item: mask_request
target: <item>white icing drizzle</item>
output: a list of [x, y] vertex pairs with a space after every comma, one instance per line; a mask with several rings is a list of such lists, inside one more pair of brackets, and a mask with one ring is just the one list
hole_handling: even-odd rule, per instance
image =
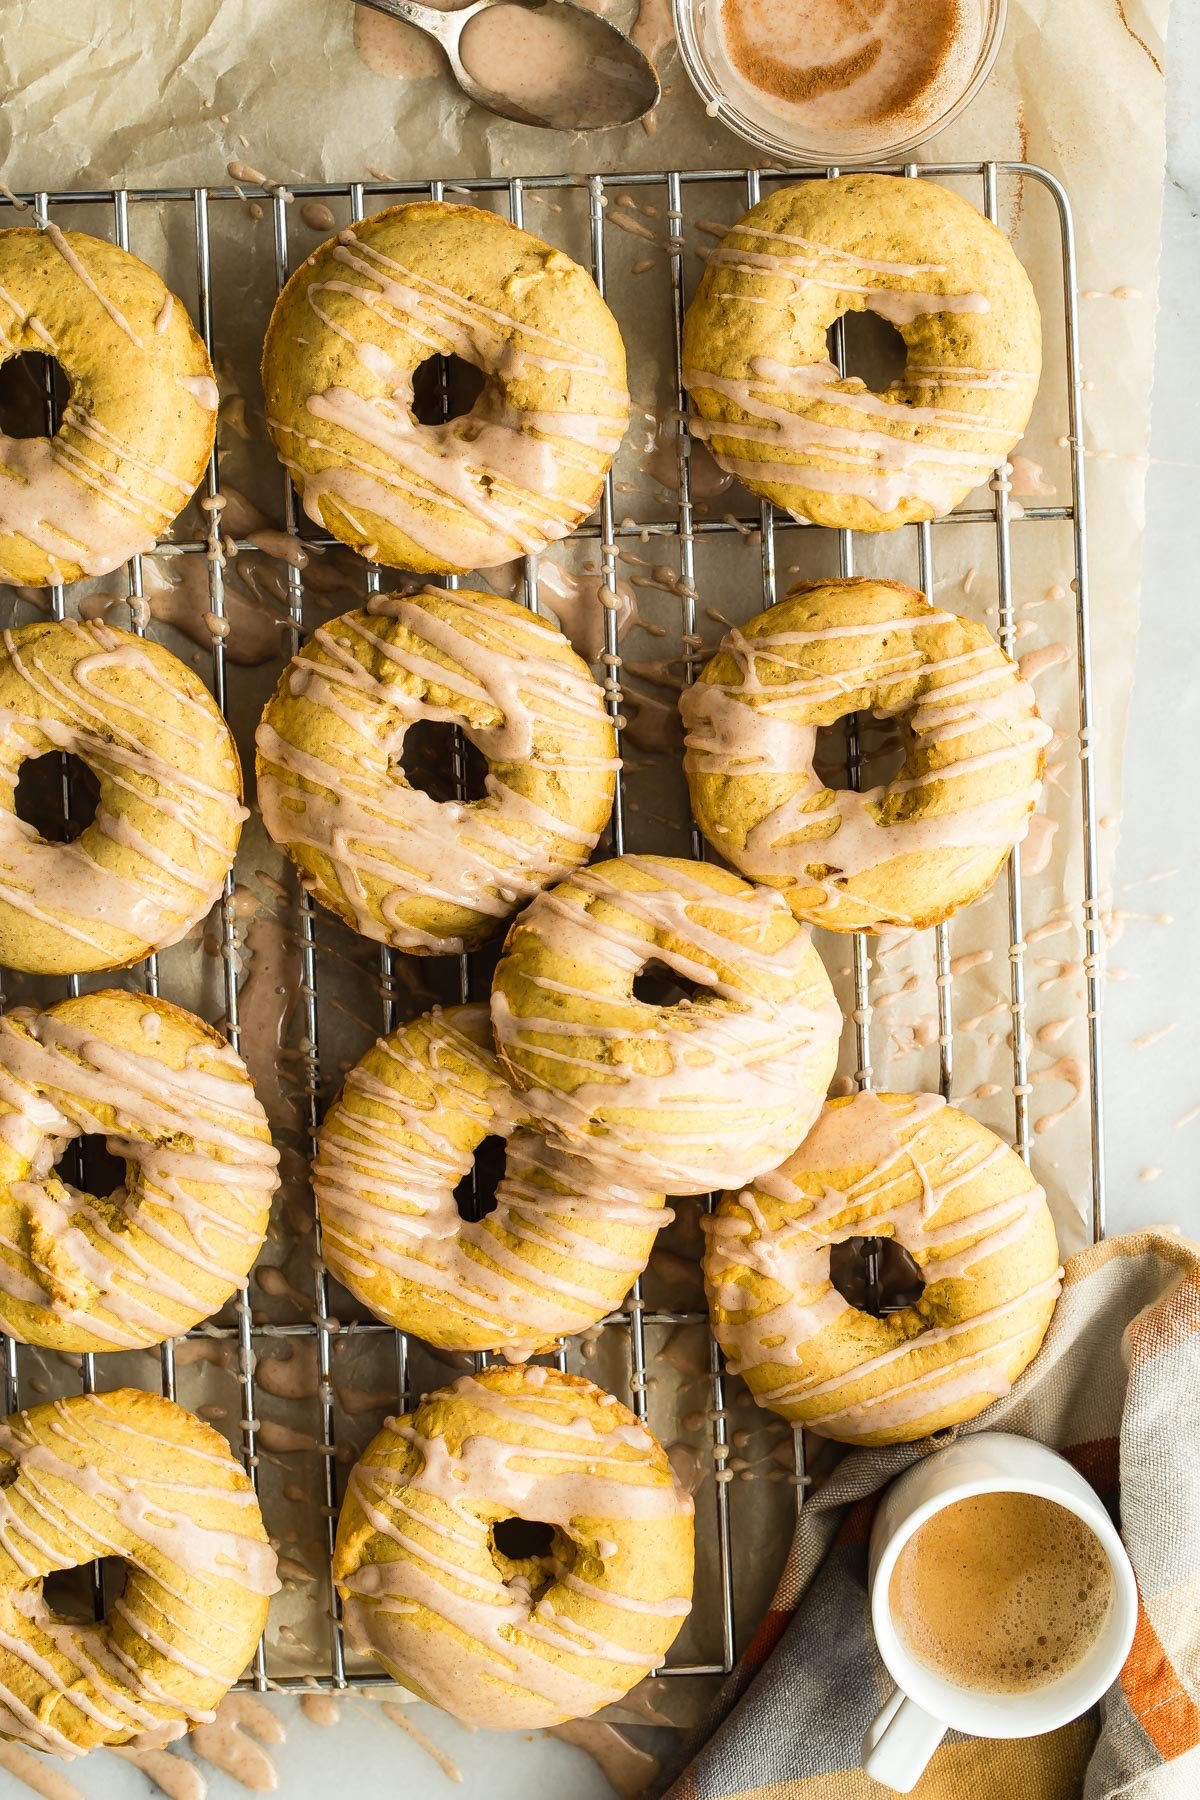
[[[103, 969], [179, 940], [209, 909], [219, 893], [247, 813], [240, 800], [240, 772], [233, 740], [215, 704], [183, 664], [162, 647], [113, 629], [97, 619], [4, 630], [0, 638], [0, 907], [7, 905], [66, 939], [64, 967]], [[102, 791], [94, 820], [74, 843], [50, 844], [14, 813], [15, 788], [21, 762], [54, 749], [78, 755], [96, 774]]]
[[[529, 1109], [567, 1147], [582, 1151], [606, 1174], [635, 1183], [652, 1181], [670, 1195], [738, 1185], [784, 1157], [814, 1120], [833, 1070], [842, 1018], [827, 977], [804, 930], [794, 926], [783, 899], [766, 888], [718, 886], [704, 866], [667, 858], [636, 856], [590, 867], [535, 901], [518, 924], [492, 990], [492, 1019], [502, 1063], [522, 1090]], [[672, 1007], [654, 1007], [632, 998], [633, 977], [652, 960], [712, 993]], [[622, 866], [635, 877], [631, 886], [613, 880]], [[557, 974], [543, 973], [548, 958]]]
[[[744, 1375], [760, 1403], [805, 1426], [846, 1441], [883, 1431], [919, 1436], [926, 1420], [964, 1399], [978, 1399], [976, 1410], [1005, 1392], [1040, 1344], [1061, 1279], [1044, 1191], [1011, 1149], [965, 1115], [949, 1114], [936, 1094], [882, 1095], [867, 1091], [827, 1106], [803, 1144], [787, 1162], [738, 1196], [727, 1196], [706, 1227], [705, 1277], [715, 1332], [734, 1372]], [[830, 1247], [849, 1238], [890, 1236], [910, 1253], [925, 1278], [925, 1291], [916, 1305], [878, 1320], [850, 1305], [830, 1280]], [[944, 1127], [950, 1117], [971, 1135], [958, 1149], [947, 1148]], [[926, 1148], [923, 1142], [932, 1129], [944, 1140]]]
[[[572, 339], [535, 325], [539, 284], [576, 268], [569, 258], [522, 234], [514, 241], [513, 260], [538, 255], [540, 268], [511, 278], [512, 311], [489, 307], [471, 296], [468, 282], [439, 281], [380, 249], [394, 238], [386, 219], [345, 230], [317, 255], [321, 278], [308, 281], [303, 295], [321, 330], [352, 345], [357, 363], [373, 381], [366, 393], [337, 382], [307, 395], [303, 414], [268, 420], [312, 519], [326, 523], [324, 507], [342, 512], [353, 527], [355, 512], [368, 512], [404, 533], [438, 563], [463, 569], [492, 567], [568, 534], [588, 515], [628, 422], [628, 397], [621, 372]], [[421, 425], [413, 412], [412, 370], [432, 353], [454, 354], [484, 370], [489, 382], [467, 414], [440, 425]], [[566, 376], [566, 405], [528, 408], [512, 397], [527, 372]], [[316, 472], [297, 465], [301, 445], [318, 453], [323, 466]], [[573, 406], [572, 390], [581, 383], [585, 399]], [[382, 334], [389, 350], [371, 340]]]
[[[134, 1742], [147, 1749], [181, 1736], [190, 1724], [211, 1719], [217, 1702], [240, 1674], [261, 1632], [268, 1597], [279, 1589], [275, 1561], [250, 1483], [221, 1440], [210, 1432], [211, 1449], [196, 1440], [206, 1429], [172, 1402], [126, 1389], [114, 1394], [69, 1397], [15, 1415], [0, 1425], [0, 1548], [9, 1570], [0, 1570], [0, 1731], [40, 1751], [69, 1758], [97, 1744]], [[41, 1598], [44, 1576], [104, 1556], [122, 1557], [129, 1568], [123, 1595], [99, 1624], [79, 1624], [56, 1617]]]
[[[690, 430], [709, 445], [722, 469], [748, 481], [867, 501], [883, 516], [916, 504], [924, 516], [944, 514], [987, 477], [1017, 441], [1032, 402], [1037, 373], [987, 366], [983, 347], [992, 340], [970, 323], [992, 311], [987, 293], [930, 291], [936, 279], [949, 275], [945, 264], [882, 260], [762, 226], [755, 213], [770, 211], [770, 201], [740, 222], [706, 259], [714, 271], [698, 303], [702, 308], [754, 306], [778, 317], [780, 334], [801, 357], [800, 331], [791, 309], [811, 293], [829, 295], [830, 318], [848, 310], [870, 310], [905, 332], [927, 318], [945, 314], [961, 322], [947, 339], [941, 363], [912, 361], [884, 394], [873, 393], [858, 377], [843, 377], [822, 352], [800, 361], [756, 354], [732, 368], [687, 367], [683, 379], [692, 395], [707, 394], [713, 417], [692, 417]], [[742, 444], [766, 455], [739, 455]]]
[[[736, 665], [735, 680], [710, 679], [713, 666], [680, 697], [686, 748], [684, 764], [699, 822], [726, 858], [747, 876], [782, 887], [801, 916], [836, 929], [929, 923], [927, 907], [914, 912], [887, 898], [877, 877], [895, 859], [950, 852], [950, 865], [926, 865], [928, 907], [949, 892], [972, 897], [993, 879], [1013, 845], [1024, 837], [1039, 796], [1043, 753], [1053, 734], [1038, 714], [1032, 686], [983, 628], [931, 607], [913, 589], [856, 580], [797, 594], [724, 638], [720, 651]], [[812, 767], [817, 731], [851, 712], [868, 710], [877, 718], [904, 718], [910, 745], [903, 770], [889, 784], [862, 792], [826, 789]], [[744, 842], [714, 826], [730, 815], [740, 818]], [[904, 878], [921, 892], [920, 869]], [[822, 663], [811, 660], [815, 645], [822, 645]], [[869, 876], [869, 897], [855, 886]]]
[[[326, 1259], [333, 1274], [389, 1322], [426, 1336], [421, 1314], [430, 1303], [437, 1308], [437, 1342], [445, 1349], [499, 1349], [514, 1362], [591, 1325], [618, 1306], [648, 1259], [656, 1231], [672, 1218], [661, 1197], [600, 1177], [585, 1159], [550, 1148], [536, 1131], [491, 1053], [487, 1006], [475, 1005], [434, 1012], [380, 1042], [349, 1075], [318, 1136], [314, 1178]], [[453, 1189], [471, 1168], [472, 1148], [490, 1134], [508, 1139], [506, 1165], [493, 1210], [476, 1223], [462, 1220]]]
[[[244, 1064], [229, 1045], [213, 1043], [204, 1027], [174, 1009], [161, 1008], [169, 1043], [132, 1051], [118, 1042], [108, 1018], [94, 1025], [87, 1020], [88, 1001], [74, 1000], [42, 1013], [19, 1007], [0, 1019], [0, 1138], [9, 1164], [0, 1188], [0, 1329], [26, 1342], [49, 1342], [63, 1350], [147, 1347], [186, 1330], [214, 1313], [244, 1279], [263, 1241], [279, 1160]], [[84, 1194], [58, 1178], [53, 1165], [67, 1143], [86, 1132], [105, 1133], [109, 1150], [127, 1161], [126, 1187], [109, 1197]], [[89, 1001], [128, 1016], [127, 1035], [140, 1025], [139, 1015], [159, 1007], [153, 999], [115, 990]]]
[[[415, 596], [386, 596], [319, 629], [290, 666], [256, 733], [261, 763], [257, 793], [266, 828], [293, 856], [316, 853], [332, 873], [315, 887], [319, 897], [350, 918], [361, 934], [411, 950], [455, 952], [487, 935], [539, 890], [587, 860], [607, 819], [617, 761], [602, 691], [555, 626], [496, 596], [432, 589]], [[484, 796], [475, 802], [439, 802], [406, 782], [399, 764], [405, 732], [417, 719], [458, 722], [489, 763]], [[430, 901], [454, 910], [444, 931], [428, 926]], [[307, 703], [299, 724], [294, 722], [296, 700]]]
[[125, 315], [105, 292], [83, 263], [68, 239], [55, 223], [47, 223], [44, 228], [44, 237], [59, 254], [71, 272], [98, 301], [115, 325], [139, 351], [145, 348], [142, 338], [131, 325]]
[[[624, 1408], [590, 1384], [531, 1367], [514, 1388], [511, 1372], [468, 1376], [427, 1400], [413, 1417], [390, 1420], [353, 1471], [335, 1564], [351, 1644], [376, 1658], [414, 1690], [472, 1725], [512, 1729], [542, 1726], [589, 1714], [623, 1695], [661, 1658], [690, 1608], [693, 1502], [678, 1486], [662, 1449]], [[513, 1564], [492, 1548], [491, 1527], [498, 1516], [540, 1520], [558, 1528], [549, 1564]], [[358, 1511], [364, 1523], [347, 1542], [345, 1520]], [[687, 1574], [687, 1590], [652, 1591]]]

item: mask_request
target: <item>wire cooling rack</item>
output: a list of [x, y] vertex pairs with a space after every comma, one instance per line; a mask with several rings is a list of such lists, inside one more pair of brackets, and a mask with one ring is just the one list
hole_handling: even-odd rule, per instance
[[[788, 571], [895, 573], [947, 604], [943, 566], [961, 567], [960, 539], [983, 568], [1001, 642], [1013, 652], [1021, 635], [1022, 593], [1057, 559], [1075, 679], [1068, 717], [1052, 718], [1078, 786], [1061, 779], [1058, 859], [1083, 943], [1072, 1028], [1078, 1033], [1080, 1095], [1087, 1097], [1087, 1202], [1066, 1186], [1092, 1237], [1104, 1232], [1099, 1008], [1102, 937], [1098, 870], [1075, 246], [1068, 197], [1051, 174], [1022, 162], [910, 165], [885, 172], [953, 184], [1007, 230], [1019, 219], [1022, 253], [1035, 249], [1048, 355], [1039, 406], [1056, 427], [1062, 499], [1018, 505], [1006, 468], [950, 517], [870, 540], [802, 525], [732, 487], [721, 514], [695, 491], [695, 449], [682, 428], [674, 435], [674, 473], [650, 495], [610, 474], [597, 513], [571, 540], [612, 591], [640, 547], [669, 562], [680, 680], [690, 680], [712, 645], [700, 646], [714, 580], [742, 619], [776, 600]], [[818, 176], [771, 171], [725, 171], [333, 184], [299, 187], [43, 192], [11, 197], [13, 207], [105, 236], [160, 265], [171, 286], [185, 294], [213, 355], [237, 329], [224, 307], [219, 256], [251, 232], [258, 251], [249, 275], [239, 257], [235, 309], [252, 290], [261, 323], [292, 268], [317, 240], [296, 217], [306, 205], [334, 210], [339, 225], [405, 198], [462, 199], [499, 210], [583, 259], [616, 310], [631, 351], [631, 373], [674, 424], [688, 412], [681, 367], [682, 320], [697, 271], [697, 238], [729, 224], [774, 186]], [[320, 1262], [318, 1238], [309, 1318], [280, 1322], [256, 1316], [245, 1295], [217, 1322], [189, 1335], [232, 1348], [241, 1395], [240, 1450], [257, 1488], [264, 1472], [259, 1431], [274, 1402], [255, 1380], [256, 1357], [279, 1340], [315, 1353], [318, 1508], [331, 1550], [340, 1495], [334, 1342], [348, 1331], [386, 1354], [397, 1411], [419, 1391], [410, 1342], [366, 1315], [347, 1325]], [[730, 1670], [751, 1618], [738, 1608], [746, 1557], [736, 1545], [730, 1382], [709, 1337], [702, 1427], [714, 1477], [697, 1498], [703, 1584], [700, 1634], [660, 1674], [715, 1676]], [[995, 938], [1004, 991], [989, 1009], [1008, 1021], [991, 1039], [990, 1122], [1029, 1160], [1036, 1141], [1031, 1060], [1040, 962], [1026, 938], [1028, 880], [1019, 848], [991, 898], [966, 916]], [[330, 919], [303, 900], [295, 912], [301, 971], [299, 1062], [303, 1127], [310, 1139], [338, 1082], [321, 1049], [341, 1021], [334, 1009], [342, 963], [329, 948]], [[212, 620], [211, 688], [223, 712], [236, 712], [239, 681], [224, 640], [226, 557], [257, 547], [222, 531], [224, 424], [200, 497], [155, 556], [205, 559]], [[898, 1053], [894, 1033], [882, 1033], [879, 946], [863, 935], [837, 941], [817, 934], [851, 1018], [843, 1085], [872, 1086]], [[650, 1408], [663, 1332], [704, 1324], [703, 1310], [657, 1302], [641, 1281], [604, 1329], [628, 1340], [619, 1362], [588, 1366], [664, 1436], [671, 1430]], [[937, 998], [924, 1080], [900, 1063], [895, 1086], [934, 1086], [960, 1099], [964, 1057], [977, 1075], [979, 1046], [957, 1014], [951, 937], [959, 922], [918, 937], [912, 950]], [[382, 1684], [387, 1678], [349, 1656], [327, 1578], [316, 1594], [326, 1642], [305, 1673], [287, 1669], [263, 1643], [243, 1684], [259, 1689]], [[620, 782], [603, 854], [620, 854], [637, 834], [637, 847], [705, 853], [677, 781], [657, 814], [635, 821], [628, 787]], [[236, 1047], [242, 1037], [234, 876], [220, 909], [223, 1026]], [[617, 611], [605, 607], [599, 667], [613, 720], [623, 725], [629, 697]], [[260, 457], [282, 527], [319, 551], [334, 546], [301, 520], [289, 482], [263, 445]], [[285, 563], [288, 626], [280, 657], [292, 654], [314, 621], [303, 568]], [[397, 957], [385, 951], [376, 972], [381, 1027], [391, 1029], [405, 1016]], [[29, 1400], [27, 1351], [6, 1340], [3, 1362], [7, 1411]], [[487, 962], [463, 956], [452, 974], [462, 999], [486, 994]], [[143, 558], [125, 570], [134, 630], [147, 630]], [[169, 956], [127, 976], [182, 1000]], [[84, 1356], [78, 1372], [84, 1391], [117, 1384], [110, 1357]], [[176, 1344], [162, 1345], [157, 1378], [165, 1395], [176, 1396]], [[538, 605], [538, 560], [526, 559], [517, 588], [528, 605]], [[58, 619], [76, 610], [75, 590], [50, 589], [48, 610]], [[51, 371], [45, 371], [45, 427], [53, 432], [60, 418]], [[359, 564], [366, 592], [379, 592], [394, 575]], [[860, 744], [852, 727], [845, 748], [851, 785], [860, 771]], [[662, 336], [650, 373], [637, 345], [649, 331]], [[832, 355], [845, 372], [848, 350], [841, 322], [831, 335]], [[814, 571], [804, 560], [836, 549], [836, 566]], [[797, 1497], [803, 1494], [803, 1442], [796, 1436]], [[4, 223], [29, 223], [30, 213], [1, 208]], [[96, 1566], [92, 1594], [104, 1606], [104, 1572]], [[63, 814], [73, 801], [64, 766]], [[264, 1494], [269, 1529], [281, 1529]], [[454, 772], [466, 780], [460, 742]], [[781, 1555], [787, 1511], [777, 1521]], [[1011, 1084], [995, 1072], [1011, 1063]]]

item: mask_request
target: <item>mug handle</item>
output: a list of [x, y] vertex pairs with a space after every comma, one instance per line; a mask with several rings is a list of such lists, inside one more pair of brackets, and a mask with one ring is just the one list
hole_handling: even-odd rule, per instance
[[909, 1793], [916, 1784], [948, 1728], [896, 1688], [868, 1730], [863, 1744], [863, 1769], [869, 1777], [896, 1792]]

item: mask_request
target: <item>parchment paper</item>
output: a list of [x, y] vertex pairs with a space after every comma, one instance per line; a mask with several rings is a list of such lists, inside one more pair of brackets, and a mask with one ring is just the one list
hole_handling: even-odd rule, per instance
[[[345, 0], [181, 0], [159, 10], [131, 0], [10, 0], [0, 11], [0, 174], [12, 190], [227, 182], [230, 161], [251, 164], [277, 182], [745, 166], [748, 149], [704, 116], [671, 47], [661, 57], [666, 96], [653, 125], [582, 141], [501, 124], [470, 108], [440, 73], [399, 81], [370, 70], [354, 47], [354, 8]], [[988, 89], [961, 121], [926, 150], [926, 160], [1024, 158], [1061, 176], [1074, 204], [1080, 264], [1099, 739], [1092, 750], [1105, 820], [1119, 814], [1121, 757], [1136, 628], [1163, 157], [1162, 51], [1167, 0], [1012, 0], [1006, 42]], [[1042, 706], [1064, 739], [1045, 807], [1058, 829], [1032, 840], [1051, 854], [1027, 895], [1027, 925], [1047, 931], [1030, 958], [1033, 1112], [1038, 1123], [1069, 1104], [1074, 1082], [1059, 1066], [1084, 1055], [1073, 598], [1067, 591], [1069, 527], [1014, 529], [1015, 576], [1023, 623], [1017, 651], [1035, 655]], [[238, 864], [245, 902], [243, 1017], [259, 1023], [243, 1045], [285, 1154], [286, 1189], [265, 1258], [281, 1275], [251, 1290], [256, 1317], [289, 1322], [312, 1308], [302, 1103], [303, 1017], [269, 999], [298, 982], [293, 893], [254, 820]], [[304, 1366], [263, 1380], [259, 1409], [273, 1426], [260, 1464], [267, 1512], [289, 1555], [288, 1591], [273, 1609], [267, 1650], [271, 1675], [328, 1669], [328, 1587], [323, 1573], [322, 1452], [315, 1443], [316, 1372]], [[279, 471], [263, 438], [254, 366], [271, 292], [271, 222], [230, 201], [238, 220], [215, 223], [226, 476], [262, 510], [237, 529], [279, 522]], [[651, 570], [657, 551], [643, 550], [644, 566], [628, 564], [643, 625], [626, 638], [630, 765], [630, 848], [688, 851], [675, 744], [663, 724], [679, 669], [679, 596]], [[632, 390], [642, 410], [618, 466], [618, 512], [647, 502], [646, 446], [674, 399], [666, 358], [669, 317], [663, 218], [629, 207], [632, 229], [610, 232], [611, 297], [630, 346]], [[1007, 1033], [1007, 908], [1002, 885], [954, 925], [959, 1032], [955, 1091], [1000, 1132], [1012, 1123]], [[718, 1589], [700, 1328], [650, 1327], [651, 1425], [667, 1439], [694, 1444], [704, 1522], [699, 1605], [684, 1650], [700, 1659], [719, 1653]], [[732, 1395], [742, 1469], [780, 1477], [731, 1484], [739, 1551], [739, 1640], [753, 1627], [779, 1567], [790, 1515], [783, 1435]], [[1046, 382], [1024, 446], [1060, 499], [1068, 498], [1055, 234], [1045, 191], [1005, 189], [1006, 219], [1048, 310]], [[904, 1087], [937, 1085], [937, 1043], [927, 1030], [935, 990], [930, 945], [899, 946], [875, 968], [877, 1076]], [[373, 949], [322, 919], [319, 930], [337, 1004], [323, 1019], [321, 1080], [326, 1099], [379, 1024], [379, 977]], [[339, 1461], [361, 1448], [393, 1401], [397, 1374], [388, 1343], [352, 1329], [339, 1333], [335, 1359]], [[706, 648], [760, 605], [758, 545], [736, 536], [708, 539], [698, 565], [700, 635]], [[1067, 1249], [1084, 1237], [1086, 1109], [1078, 1105], [1038, 1136], [1038, 1163]], [[938, 601], [994, 619], [995, 557], [990, 528], [969, 526], [938, 534]], [[181, 1358], [179, 1398], [207, 1410], [237, 1442], [238, 1392], [228, 1338]], [[695, 1214], [685, 1205], [647, 1280], [647, 1302], [665, 1311], [697, 1306]], [[191, 943], [164, 957], [164, 991], [213, 1019], [221, 1016], [220, 958]], [[269, 615], [263, 655], [233, 673], [235, 726], [248, 763], [253, 723], [279, 669], [279, 634]], [[305, 571], [314, 617], [361, 594], [362, 566], [336, 556]], [[628, 1373], [627, 1334], [610, 1329], [595, 1346], [573, 1347], [572, 1364], [620, 1388]], [[781, 575], [831, 573], [829, 533], [789, 533], [781, 541]], [[526, 224], [583, 255], [587, 251], [579, 192], [559, 215], [530, 206]], [[735, 192], [690, 199], [684, 238], [698, 253], [713, 218], [731, 224], [743, 208]], [[655, 1683], [618, 1716], [656, 1722], [691, 1709], [682, 1683]], [[401, 1013], [455, 995], [428, 962], [403, 974]], [[860, 569], [916, 580], [897, 537], [860, 546]], [[78, 1386], [65, 1358], [43, 1358], [26, 1397]], [[105, 1358], [105, 1379], [156, 1383], [156, 1358]], [[819, 944], [849, 1009], [849, 943]], [[551, 560], [586, 577], [595, 546], [560, 546]], [[454, 1371], [418, 1350], [410, 1377], [419, 1389]], [[30, 595], [0, 597], [4, 623], [39, 616]], [[147, 240], [133, 246], [172, 273], [176, 249]], [[203, 669], [207, 652], [165, 627], [166, 640]], [[647, 0], [646, 41], [662, 40], [661, 0]], [[334, 1301], [343, 1327], [365, 1318], [340, 1291]], [[393, 41], [383, 51], [412, 67], [412, 45]], [[710, 507], [750, 510], [735, 488]], [[1102, 831], [1103, 869], [1110, 869], [1115, 829]], [[319, 240], [292, 219], [297, 250]], [[10, 1000], [30, 997], [27, 984], [8, 982]], [[848, 1031], [841, 1078], [854, 1074]]]

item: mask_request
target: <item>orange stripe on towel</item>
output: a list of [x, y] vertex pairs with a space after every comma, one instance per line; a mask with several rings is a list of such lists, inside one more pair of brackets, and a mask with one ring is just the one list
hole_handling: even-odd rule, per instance
[[1137, 1626], [1133, 1646], [1121, 1675], [1121, 1684], [1135, 1717], [1164, 1761], [1174, 1760], [1200, 1743], [1200, 1711], [1184, 1689], [1143, 1606], [1139, 1604]]

